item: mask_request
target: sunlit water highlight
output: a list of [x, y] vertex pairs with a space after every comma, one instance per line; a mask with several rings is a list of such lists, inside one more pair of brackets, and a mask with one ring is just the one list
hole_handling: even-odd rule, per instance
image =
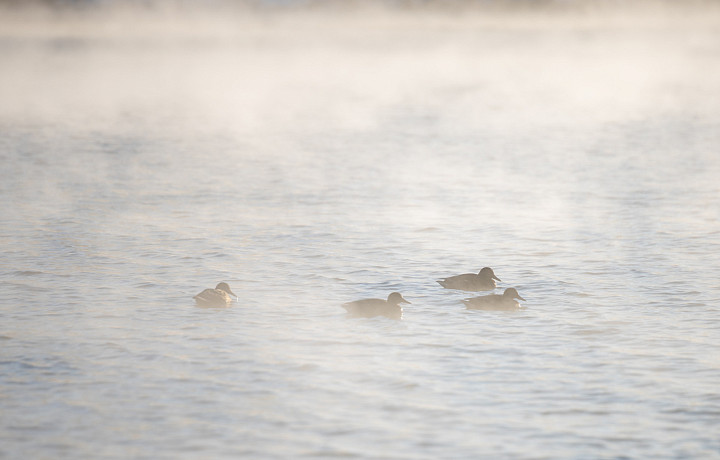
[[[2, 205], [0, 280], [0, 457], [9, 458], [487, 458], [720, 458], [720, 222], [720, 43], [717, 16], [692, 10], [685, 15], [542, 17], [373, 13], [345, 18], [318, 12], [273, 16], [231, 15], [209, 28], [202, 20], [125, 29], [91, 16], [42, 28], [8, 27], [0, 38], [0, 198]], [[515, 286], [527, 300], [520, 312], [466, 311], [460, 301], [468, 294], [442, 289], [434, 280], [484, 267], [493, 266], [504, 287]], [[365, 297], [385, 297], [396, 290], [412, 302], [401, 321], [345, 318], [341, 303]], [[232, 308], [197, 308], [191, 296], [226, 280], [240, 299]]]

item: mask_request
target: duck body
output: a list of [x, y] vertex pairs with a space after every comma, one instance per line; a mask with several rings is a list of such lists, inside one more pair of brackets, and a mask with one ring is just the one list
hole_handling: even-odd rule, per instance
[[213, 289], [206, 289], [194, 296], [194, 298], [198, 306], [221, 307], [229, 305], [232, 301], [231, 295], [237, 297], [230, 289], [228, 283], [221, 282]]
[[486, 310], [516, 310], [521, 308], [520, 304], [514, 299], [526, 300], [520, 296], [515, 288], [507, 288], [502, 295], [495, 294], [466, 299], [462, 301], [466, 306], [467, 309]]
[[495, 289], [497, 286], [496, 281], [502, 281], [496, 277], [493, 271], [490, 267], [485, 267], [477, 274], [470, 274], [472, 273], [457, 275], [436, 281], [445, 288], [472, 292], [485, 291]]
[[384, 316], [393, 319], [401, 319], [403, 310], [399, 303], [411, 304], [410, 302], [404, 299], [400, 293], [394, 292], [389, 295], [387, 300], [371, 298], [372, 299], [364, 299], [346, 303], [341, 306], [347, 310], [349, 316], [356, 317], [369, 318], [379, 316]]

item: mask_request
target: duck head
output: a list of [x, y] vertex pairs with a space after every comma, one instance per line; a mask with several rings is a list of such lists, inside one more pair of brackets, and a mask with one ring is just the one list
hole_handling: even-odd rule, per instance
[[487, 278], [494, 279], [498, 281], [501, 281], [494, 273], [492, 269], [489, 267], [483, 267], [478, 274], [479, 276]]
[[387, 303], [391, 305], [397, 305], [401, 303], [410, 304], [412, 304], [411, 303], [403, 298], [401, 294], [397, 292], [393, 292], [388, 296]]
[[232, 292], [228, 284], [224, 282], [222, 282], [218, 284], [215, 289], [223, 291], [236, 297], [237, 298], [238, 296]]
[[520, 296], [518, 292], [515, 288], [508, 288], [503, 292], [503, 297], [513, 299], [517, 299], [525, 301], [525, 299]]

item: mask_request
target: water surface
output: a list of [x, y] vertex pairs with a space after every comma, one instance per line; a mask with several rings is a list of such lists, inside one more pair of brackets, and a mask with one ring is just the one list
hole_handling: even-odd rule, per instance
[[[720, 262], [720, 154], [720, 40], [716, 10], [531, 14], [367, 12], [351, 15], [323, 12], [142, 15], [7, 18], [0, 39], [0, 181], [2, 258], [0, 262], [0, 457], [13, 458], [554, 458], [720, 458]], [[466, 311], [460, 301], [469, 294], [441, 289], [435, 279], [492, 266], [505, 287], [515, 286], [527, 301], [519, 312]], [[345, 318], [340, 303], [366, 297], [383, 297], [398, 290], [410, 301], [402, 321]], [[191, 296], [226, 280], [240, 298], [230, 309], [197, 308]]]

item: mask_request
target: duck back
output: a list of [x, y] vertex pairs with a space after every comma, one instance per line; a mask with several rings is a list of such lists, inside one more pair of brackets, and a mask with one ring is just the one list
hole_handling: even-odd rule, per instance
[[492, 279], [484, 279], [475, 274], [462, 274], [439, 280], [438, 283], [445, 288], [473, 292], [491, 290], [496, 287], [496, 282]]
[[226, 306], [231, 303], [232, 300], [229, 294], [224, 291], [217, 289], [205, 289], [205, 290], [193, 297], [196, 301], [197, 305], [204, 306]]
[[400, 319], [402, 316], [402, 308], [398, 305], [392, 305], [381, 299], [364, 299], [346, 303], [341, 306], [346, 309], [346, 310], [350, 316], [368, 318], [379, 316], [383, 316], [394, 319]]

